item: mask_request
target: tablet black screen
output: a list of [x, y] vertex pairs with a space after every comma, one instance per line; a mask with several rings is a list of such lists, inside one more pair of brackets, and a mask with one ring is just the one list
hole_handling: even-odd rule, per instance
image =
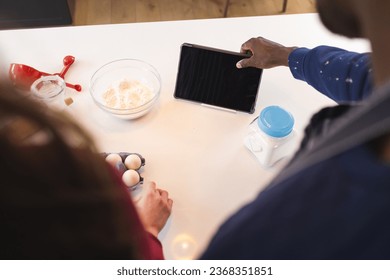
[[248, 55], [194, 45], [188, 44], [182, 44], [178, 72], [174, 96], [177, 98], [206, 104], [244, 112], [254, 113], [258, 90], [262, 73], [262, 69], [252, 68], [237, 69], [236, 63]]

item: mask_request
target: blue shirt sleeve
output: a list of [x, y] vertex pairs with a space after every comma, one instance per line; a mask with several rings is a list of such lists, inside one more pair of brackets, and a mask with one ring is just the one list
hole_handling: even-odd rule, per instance
[[359, 53], [351, 52], [338, 48], [326, 46], [320, 46], [313, 49], [301, 48], [296, 49], [289, 55], [289, 68], [295, 78], [306, 82], [325, 95], [337, 102], [359, 101], [367, 97], [371, 92], [373, 84], [372, 79], [370, 54], [366, 53]]

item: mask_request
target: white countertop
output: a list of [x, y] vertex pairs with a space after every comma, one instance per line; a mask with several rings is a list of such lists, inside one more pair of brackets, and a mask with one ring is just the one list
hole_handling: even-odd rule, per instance
[[[185, 42], [239, 52], [242, 43], [252, 37], [262, 36], [288, 46], [314, 47], [318, 45], [332, 45], [356, 51], [369, 51], [368, 42], [361, 40], [351, 40], [330, 34], [321, 24], [316, 14], [291, 15], [144, 23], [0, 31], [0, 76], [7, 75], [10, 63], [20, 63], [29, 65], [39, 70], [53, 73], [61, 70], [63, 56], [74, 55], [77, 60], [66, 75], [67, 82], [80, 84], [84, 87], [81, 93], [67, 91], [76, 103], [67, 109], [72, 114], [94, 135], [100, 150], [106, 152], [138, 152], [146, 158], [146, 165], [142, 174], [145, 180], [153, 180], [168, 191], [174, 202], [173, 213], [160, 236], [167, 259], [195, 258], [201, 253], [222, 221], [244, 204], [256, 196], [276, 173], [278, 168], [264, 170], [243, 144], [248, 125], [258, 114], [263, 107], [270, 105], [280, 105], [292, 113], [296, 122], [295, 130], [300, 135], [310, 116], [320, 108], [334, 103], [304, 83], [294, 79], [287, 68], [277, 68], [264, 71], [260, 88], [255, 114], [231, 113], [173, 99], [180, 47]], [[155, 66], [162, 78], [162, 90], [159, 102], [152, 112], [142, 118], [131, 121], [119, 120], [104, 113], [93, 103], [88, 91], [89, 81], [93, 73], [102, 65], [110, 61], [123, 58], [134, 58], [144, 60]]]

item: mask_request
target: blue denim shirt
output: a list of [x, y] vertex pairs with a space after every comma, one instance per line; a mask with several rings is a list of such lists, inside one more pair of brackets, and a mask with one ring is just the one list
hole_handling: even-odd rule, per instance
[[301, 48], [296, 49], [289, 55], [289, 67], [291, 72], [295, 78], [306, 82], [330, 98], [337, 102], [342, 102], [359, 101], [369, 96], [372, 90], [372, 71], [370, 57], [369, 53], [362, 54], [348, 51], [338, 48], [326, 46], [320, 46], [313, 49]]

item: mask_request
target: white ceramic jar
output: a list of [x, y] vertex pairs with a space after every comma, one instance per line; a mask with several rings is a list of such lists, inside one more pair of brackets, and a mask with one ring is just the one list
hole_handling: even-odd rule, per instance
[[291, 156], [294, 151], [296, 142], [293, 128], [294, 126], [294, 118], [289, 112], [278, 106], [270, 106], [263, 109], [260, 114], [249, 126], [249, 131], [244, 141], [246, 146], [256, 157], [263, 167], [270, 167], [283, 158]]

